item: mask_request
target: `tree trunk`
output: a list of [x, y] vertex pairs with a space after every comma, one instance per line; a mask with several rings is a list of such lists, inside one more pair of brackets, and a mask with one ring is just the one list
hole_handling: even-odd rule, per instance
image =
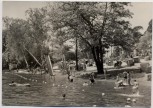
[[34, 59], [40, 66], [42, 66], [33, 54], [30, 52], [24, 47], [24, 48]]
[[26, 64], [26, 68], [29, 69], [29, 65], [25, 56], [24, 54], [24, 60]]
[[66, 64], [65, 57], [64, 53], [62, 58], [63, 64], [63, 68], [65, 71], [66, 68]]
[[104, 74], [103, 67], [103, 63], [99, 62], [97, 62], [96, 65], [98, 74]]
[[78, 71], [78, 45], [77, 44], [78, 44], [77, 40], [77, 36], [76, 38], [76, 70]]
[[96, 64], [98, 74], [104, 74], [103, 67], [103, 56], [100, 51], [101, 51], [99, 47], [92, 47], [92, 52], [94, 60]]
[[46, 55], [46, 58], [45, 56], [47, 65], [49, 72], [49, 73], [52, 77], [53, 73], [53, 67], [51, 62], [50, 57], [49, 55]]
[[29, 65], [25, 56], [25, 54], [23, 50], [21, 48], [24, 58], [24, 60], [26, 64], [26, 68], [29, 69]]

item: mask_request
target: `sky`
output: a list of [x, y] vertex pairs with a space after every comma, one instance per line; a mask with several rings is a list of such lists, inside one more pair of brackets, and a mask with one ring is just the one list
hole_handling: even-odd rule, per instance
[[[40, 8], [46, 5], [46, 2], [36, 1], [4, 1], [2, 5], [3, 6], [2, 8], [2, 12], [3, 16], [6, 16], [16, 18], [26, 19], [25, 11], [29, 9], [30, 8]], [[141, 32], [143, 33], [147, 28], [148, 26], [148, 24], [152, 17], [152, 7], [153, 9], [152, 5], [153, 3], [149, 2], [132, 2], [132, 6], [130, 7], [129, 8], [130, 11], [134, 13], [133, 17], [130, 21], [132, 25], [132, 27], [140, 25], [141, 26], [144, 28]]]

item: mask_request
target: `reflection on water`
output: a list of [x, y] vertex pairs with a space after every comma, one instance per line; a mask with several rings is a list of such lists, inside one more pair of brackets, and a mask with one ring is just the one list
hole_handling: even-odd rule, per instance
[[137, 94], [118, 94], [122, 96], [133, 97], [145, 97], [143, 95]]
[[[67, 77], [66, 75], [62, 75], [59, 73], [56, 74], [56, 78], [55, 83], [51, 78], [50, 80], [48, 75], [42, 75], [44, 76], [38, 75], [32, 75], [24, 74], [20, 73], [19, 75], [24, 76], [22, 77], [29, 78], [27, 80], [13, 74], [3, 72], [2, 81], [2, 103], [3, 105], [7, 105], [16, 106], [16, 105], [23, 106], [84, 106], [88, 107], [95, 106], [99, 106], [106, 107], [104, 106], [111, 107], [121, 107], [125, 106], [126, 102], [127, 96], [119, 95], [117, 94], [128, 94], [132, 93], [132, 89], [129, 87], [122, 89], [114, 89], [115, 84], [112, 80], [106, 81], [105, 80], [101, 81], [96, 81], [96, 85], [83, 86], [83, 83], [88, 81], [83, 79], [77, 78], [75, 78], [73, 83], [68, 82]], [[140, 85], [140, 94], [144, 96], [145, 97], [130, 97], [136, 99], [137, 101], [134, 106], [150, 106], [151, 102], [151, 88], [146, 86], [144, 87]], [[30, 83], [32, 87], [10, 87], [9, 84], [13, 80], [19, 83]], [[65, 99], [63, 99], [63, 94], [67, 95], [66, 96]], [[29, 79], [34, 79], [34, 81], [29, 81]], [[48, 83], [43, 83], [43, 81], [45, 81]]]

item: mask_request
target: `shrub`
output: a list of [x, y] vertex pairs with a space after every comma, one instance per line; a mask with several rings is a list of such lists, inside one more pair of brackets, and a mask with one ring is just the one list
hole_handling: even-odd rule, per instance
[[151, 57], [149, 56], [147, 56], [144, 58], [146, 61], [151, 60]]
[[132, 59], [128, 59], [127, 61], [127, 65], [130, 66], [134, 66], [134, 60]]
[[134, 62], [135, 63], [140, 63], [140, 58], [139, 57], [135, 57], [133, 58]]
[[151, 67], [149, 63], [141, 63], [140, 66], [141, 71], [143, 72], [150, 73], [151, 71]]

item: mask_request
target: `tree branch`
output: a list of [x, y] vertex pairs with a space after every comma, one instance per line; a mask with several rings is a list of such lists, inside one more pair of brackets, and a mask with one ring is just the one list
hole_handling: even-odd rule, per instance
[[91, 47], [93, 46], [80, 34], [80, 33], [76, 31], [76, 28], [72, 27], [74, 26], [70, 24], [71, 23], [65, 22], [68, 26], [72, 28], [75, 32], [77, 32], [77, 33], [81, 38], [82, 39]]
[[87, 19], [86, 19], [82, 13], [80, 15], [81, 17], [86, 23], [90, 28], [94, 30], [93, 27], [92, 23]]

